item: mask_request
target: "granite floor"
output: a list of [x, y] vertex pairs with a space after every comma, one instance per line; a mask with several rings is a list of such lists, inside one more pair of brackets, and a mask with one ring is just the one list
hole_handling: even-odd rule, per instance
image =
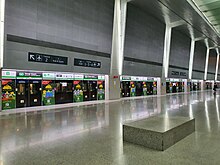
[[[172, 164], [176, 165], [183, 164], [207, 164], [209, 165], [220, 164], [220, 105], [220, 91], [215, 95], [210, 91], [196, 92], [188, 94], [182, 94], [134, 99], [90, 105], [59, 109], [51, 109], [44, 111], [39, 111], [25, 112], [13, 114], [0, 115], [0, 165], [81, 165], [104, 165], [108, 164], [117, 165], [142, 165]], [[161, 114], [168, 116], [180, 116], [194, 118], [196, 119], [196, 132], [190, 135], [163, 152], [150, 149], [122, 141], [122, 123], [149, 117]]]

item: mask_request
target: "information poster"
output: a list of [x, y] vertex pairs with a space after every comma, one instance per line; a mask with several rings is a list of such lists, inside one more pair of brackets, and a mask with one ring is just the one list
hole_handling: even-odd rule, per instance
[[2, 108], [3, 110], [12, 109], [16, 107], [16, 102], [15, 87], [15, 81], [13, 80], [2, 80]]
[[73, 81], [74, 88], [73, 91], [73, 98], [74, 102], [82, 102], [83, 100], [83, 96], [82, 85], [82, 81], [80, 80], [77, 80]]
[[54, 105], [55, 103], [55, 91], [54, 87], [55, 85], [52, 80], [45, 80], [43, 81], [42, 82], [42, 89], [43, 87], [42, 94], [42, 99], [43, 105]]
[[98, 86], [98, 100], [104, 100], [105, 98], [105, 84], [104, 86], [105, 82], [104, 81], [100, 81], [100, 80], [97, 82]]

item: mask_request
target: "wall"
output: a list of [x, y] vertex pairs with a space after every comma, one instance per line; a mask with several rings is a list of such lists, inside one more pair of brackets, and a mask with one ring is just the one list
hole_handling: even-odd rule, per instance
[[[14, 42], [8, 42], [6, 47], [7, 51], [7, 57], [4, 62], [5, 63], [5, 67], [3, 68], [12, 69], [34, 70], [57, 71], [66, 71], [70, 72], [87, 73], [108, 74], [109, 74], [110, 66], [110, 62], [109, 58], [106, 57], [92, 56], [88, 54], [84, 54], [75, 52], [67, 51], [56, 49], [48, 48], [20, 43]], [[43, 63], [32, 62], [28, 62], [28, 52], [35, 52], [47, 54], [52, 55], [56, 55], [61, 56], [68, 57], [68, 65], [47, 64]], [[99, 61], [101, 62], [101, 68], [96, 68], [84, 67], [74, 66], [74, 58], [81, 58], [90, 60]]]
[[[24, 54], [21, 54], [20, 48], [16, 43], [6, 42], [7, 45], [4, 62], [4, 68], [19, 67], [17, 68], [23, 67], [19, 61], [22, 60], [26, 60], [25, 55], [26, 57], [28, 51], [34, 51], [29, 48], [32, 48], [37, 52], [46, 53], [48, 45], [59, 44], [76, 48], [75, 52], [63, 54], [62, 50], [62, 47], [59, 47], [60, 50], [51, 50], [51, 52], [60, 52], [56, 54], [61, 54], [69, 56], [75, 55], [81, 58], [97, 59], [95, 52], [100, 53], [106, 53], [109, 57], [111, 50], [112, 32], [113, 20], [114, 0], [95, 0], [91, 1], [87, 0], [64, 0], [66, 1], [55, 0], [6, 0], [6, 33], [10, 38], [17, 37], [16, 42], [26, 43], [21, 46], [21, 48]], [[30, 38], [35, 42], [41, 43], [40, 47], [34, 48], [30, 45], [27, 44]], [[31, 65], [27, 64], [26, 68], [31, 69], [40, 69], [42, 66]], [[88, 53], [80, 52], [77, 48], [88, 51], [86, 52]], [[105, 71], [110, 67], [107, 61]], [[58, 66], [58, 69], [71, 70]], [[15, 60], [8, 61], [16, 57], [18, 60], [14, 61]], [[91, 50], [93, 52], [92, 56], [89, 56]], [[53, 70], [54, 66], [47, 69]], [[41, 44], [45, 42], [48, 44]]]
[[168, 71], [168, 77], [171, 78], [178, 78], [187, 79], [188, 77], [188, 70], [182, 69], [172, 68], [170, 67]]
[[218, 73], [217, 80], [220, 81], [220, 61], [219, 59], [218, 69]]
[[186, 68], [187, 71], [189, 68], [190, 49], [190, 43], [191, 41], [189, 37], [178, 31], [174, 29], [172, 30], [172, 34], [171, 45], [170, 54], [169, 65], [174, 66]]
[[207, 80], [214, 80], [215, 76], [216, 67], [217, 55], [216, 51], [217, 50], [214, 49], [210, 50], [208, 65], [208, 69]]
[[149, 14], [144, 12], [132, 5], [128, 4], [127, 12], [127, 16], [125, 40], [125, 48], [124, 53], [125, 59], [123, 71], [123, 74], [129, 75], [156, 76], [161, 76], [162, 69], [163, 51], [163, 46], [165, 30], [165, 25], [155, 18]]
[[124, 75], [137, 76], [147, 76], [152, 77], [150, 76], [155, 77], [161, 77], [161, 68], [163, 67], [155, 65], [154, 65], [143, 63], [134, 62], [130, 61], [124, 61], [124, 66], [123, 70], [124, 69], [123, 73]]
[[199, 41], [195, 43], [195, 48], [194, 57], [193, 66], [192, 79], [198, 79], [203, 80], [204, 78], [205, 65], [206, 59], [206, 47], [203, 41]]
[[[171, 45], [169, 62], [169, 66], [168, 77], [173, 78], [182, 78], [187, 79], [188, 77], [189, 62], [190, 54], [190, 38], [185, 35], [174, 28], [172, 31]], [[174, 72], [177, 73], [179, 72], [179, 74], [174, 74]]]

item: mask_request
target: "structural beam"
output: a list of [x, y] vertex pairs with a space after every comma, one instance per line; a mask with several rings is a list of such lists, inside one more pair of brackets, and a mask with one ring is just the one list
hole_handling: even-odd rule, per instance
[[182, 20], [178, 20], [180, 21], [176, 21], [168, 24], [168, 26], [172, 28], [180, 26], [186, 24], [186, 22]]
[[194, 38], [193, 40], [196, 41], [204, 40], [208, 37], [201, 36], [203, 37]]
[[210, 51], [212, 49], [220, 48], [220, 46], [215, 46], [213, 47], [209, 47]]

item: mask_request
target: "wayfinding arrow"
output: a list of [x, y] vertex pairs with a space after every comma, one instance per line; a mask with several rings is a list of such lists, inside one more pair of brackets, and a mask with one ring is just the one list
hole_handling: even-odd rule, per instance
[[30, 55], [30, 60], [35, 60], [35, 55]]

